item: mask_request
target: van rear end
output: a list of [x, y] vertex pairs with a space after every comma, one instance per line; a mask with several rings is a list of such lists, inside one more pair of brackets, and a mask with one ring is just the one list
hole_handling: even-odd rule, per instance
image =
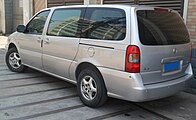
[[[192, 68], [190, 63], [191, 57], [191, 45], [190, 41], [189, 34], [183, 20], [177, 12], [169, 9], [148, 7], [139, 6], [137, 7], [131, 7], [131, 11], [130, 15], [131, 19], [131, 36], [130, 45], [126, 48], [125, 62], [125, 72], [113, 73], [114, 77], [109, 78], [119, 82], [119, 87], [125, 88], [117, 92], [113, 89], [111, 96], [132, 101], [140, 102], [163, 98], [169, 96], [186, 89], [186, 88], [190, 87], [190, 81], [192, 78]], [[119, 81], [123, 79], [122, 83]]]
[[138, 38], [137, 43], [139, 47], [141, 52], [140, 57], [141, 55], [140, 68], [140, 73], [142, 77], [144, 85], [148, 85], [167, 81], [171, 81], [182, 77], [187, 75], [187, 69], [190, 65], [191, 55], [191, 45], [190, 41], [189, 34], [183, 21], [178, 13], [168, 9], [158, 8], [152, 8], [147, 10], [142, 10], [138, 9], [136, 12], [137, 17], [138, 33]]
[[[136, 29], [137, 33], [135, 37], [137, 39], [132, 41], [131, 40], [131, 44], [137, 45], [140, 56], [139, 62], [140, 66], [138, 73], [140, 73], [141, 78], [144, 86], [147, 90], [151, 89], [152, 92], [155, 98], [158, 96], [166, 96], [175, 93], [184, 89], [190, 85], [190, 79], [192, 75], [192, 70], [190, 62], [191, 58], [191, 45], [190, 41], [189, 34], [183, 20], [177, 12], [169, 9], [159, 8], [136, 8], [135, 13], [136, 17], [133, 23], [135, 22], [137, 26]], [[155, 85], [158, 89], [152, 89]], [[152, 88], [147, 88], [151, 86]]]

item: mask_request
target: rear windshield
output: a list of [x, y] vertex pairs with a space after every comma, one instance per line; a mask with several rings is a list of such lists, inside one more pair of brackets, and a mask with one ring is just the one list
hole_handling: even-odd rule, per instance
[[156, 10], [139, 10], [138, 12], [137, 10], [137, 15], [139, 30], [139, 35], [141, 43], [145, 45], [172, 45], [189, 43], [190, 41], [189, 35], [185, 25], [183, 21], [179, 15], [175, 13], [166, 11]]

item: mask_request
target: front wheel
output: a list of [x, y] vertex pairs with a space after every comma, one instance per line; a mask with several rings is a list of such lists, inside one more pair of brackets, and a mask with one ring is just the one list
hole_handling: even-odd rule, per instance
[[14, 72], [24, 72], [24, 71], [26, 68], [26, 66], [22, 65], [21, 59], [19, 54], [16, 48], [10, 48], [6, 54], [6, 63], [9, 69]]
[[79, 74], [78, 78], [77, 87], [78, 93], [82, 102], [86, 105], [90, 107], [98, 107], [102, 105], [106, 102], [107, 98], [107, 93], [105, 85], [102, 77], [98, 71], [97, 73], [97, 70], [90, 68], [84, 70]]

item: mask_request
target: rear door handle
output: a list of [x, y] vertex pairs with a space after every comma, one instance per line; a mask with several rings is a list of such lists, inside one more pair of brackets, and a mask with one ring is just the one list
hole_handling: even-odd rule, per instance
[[41, 37], [38, 37], [37, 42], [40, 43], [41, 43], [42, 39]]

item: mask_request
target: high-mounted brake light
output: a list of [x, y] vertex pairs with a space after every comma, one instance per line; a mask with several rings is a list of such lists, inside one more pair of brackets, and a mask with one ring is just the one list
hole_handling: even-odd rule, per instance
[[134, 45], [129, 45], [131, 46], [128, 46], [126, 51], [125, 66], [125, 70], [126, 72], [135, 73], [139, 73], [140, 71], [140, 52], [139, 47], [138, 47]]

